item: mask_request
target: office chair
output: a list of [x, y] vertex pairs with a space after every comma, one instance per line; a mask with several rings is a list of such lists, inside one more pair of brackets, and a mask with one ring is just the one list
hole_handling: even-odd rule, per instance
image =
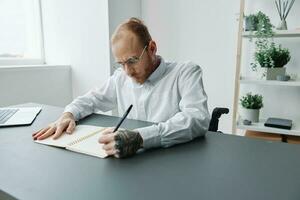
[[210, 131], [217, 132], [221, 132], [219, 131], [218, 130], [219, 118], [220, 118], [222, 114], [227, 114], [229, 113], [229, 109], [227, 108], [217, 107], [213, 110], [210, 123], [209, 128], [208, 130]]

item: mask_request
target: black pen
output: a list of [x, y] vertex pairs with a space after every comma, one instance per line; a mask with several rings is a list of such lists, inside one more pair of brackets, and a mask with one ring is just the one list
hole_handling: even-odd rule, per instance
[[121, 125], [122, 123], [125, 119], [131, 110], [133, 106], [132, 103], [128, 108], [126, 112], [124, 113], [121, 119], [118, 123], [113, 132], [116, 132]]

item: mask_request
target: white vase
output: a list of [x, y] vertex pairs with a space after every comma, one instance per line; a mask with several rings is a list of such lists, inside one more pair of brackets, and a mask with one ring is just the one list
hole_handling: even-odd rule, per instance
[[285, 76], [286, 72], [286, 68], [285, 67], [277, 68], [271, 68], [262, 67], [258, 68], [258, 71], [257, 71], [260, 78], [260, 79], [267, 80], [276, 80], [278, 75]]
[[259, 122], [259, 113], [260, 109], [251, 109], [241, 108], [241, 113], [240, 113], [242, 120], [250, 120], [252, 122]]
[[287, 25], [286, 20], [282, 19], [284, 20], [281, 20], [280, 24], [278, 25], [277, 30], [287, 30]]

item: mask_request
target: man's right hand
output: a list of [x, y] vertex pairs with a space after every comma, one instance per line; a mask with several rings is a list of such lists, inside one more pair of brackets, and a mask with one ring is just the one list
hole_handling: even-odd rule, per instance
[[64, 113], [63, 113], [61, 117], [56, 121], [48, 125], [47, 127], [40, 130], [34, 133], [32, 136], [34, 140], [42, 140], [49, 137], [49, 136], [53, 135], [53, 139], [57, 139], [58, 138], [65, 132], [69, 134], [72, 134], [76, 126], [75, 119], [72, 113], [68, 112]]

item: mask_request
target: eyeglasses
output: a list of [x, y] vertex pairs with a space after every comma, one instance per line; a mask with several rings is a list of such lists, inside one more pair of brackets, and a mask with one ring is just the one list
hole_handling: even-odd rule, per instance
[[143, 50], [140, 56], [139, 57], [135, 56], [128, 58], [126, 61], [122, 62], [116, 62], [114, 68], [118, 68], [123, 67], [126, 65], [129, 67], [132, 67], [140, 61], [148, 45], [146, 45], [143, 49]]

